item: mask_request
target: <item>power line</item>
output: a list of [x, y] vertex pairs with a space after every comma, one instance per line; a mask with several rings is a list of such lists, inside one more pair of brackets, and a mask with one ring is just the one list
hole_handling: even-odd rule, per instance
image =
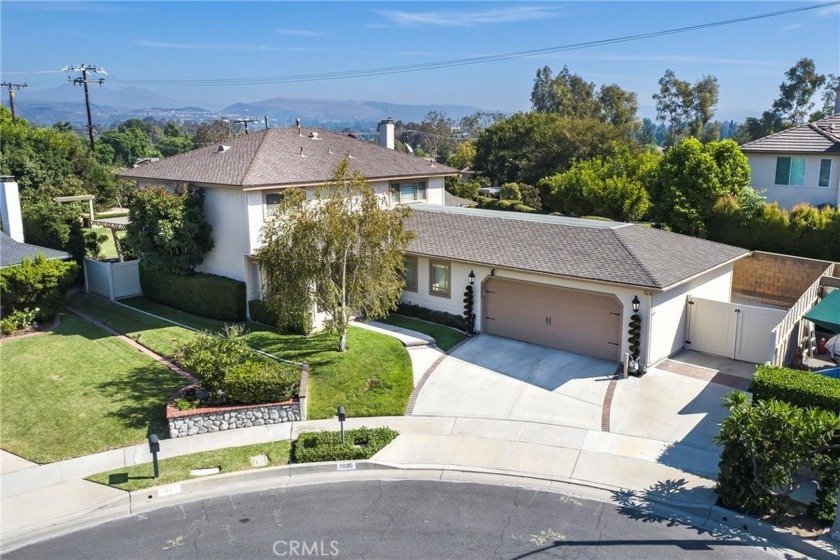
[[8, 87], [12, 123], [16, 122], [15, 103], [16, 90], [18, 90], [21, 88], [27, 87], [26, 83], [19, 84], [7, 82], [3, 82], [0, 87]]
[[[84, 88], [85, 100], [87, 115], [89, 139], [91, 152], [95, 152], [94, 127], [92, 123], [91, 105], [88, 85], [90, 81], [88, 78], [88, 72], [99, 74], [108, 74], [103, 68], [99, 68], [94, 65], [87, 65], [83, 64], [70, 67], [64, 67], [61, 71], [68, 72], [81, 72], [83, 76], [74, 78], [68, 77], [68, 82], [74, 85], [82, 84]], [[101, 86], [105, 81], [102, 77], [92, 81]]]
[[344, 79], [423, 71], [493, 62], [622, 43], [671, 35], [741, 23], [840, 5], [840, 0], [824, 3], [700, 24], [651, 32], [543, 48], [474, 57], [396, 66], [309, 74], [302, 74], [270, 77], [199, 79], [190, 80], [184, 79], [117, 79], [122, 82], [137, 85], [157, 85], [211, 87], [222, 85], [235, 86], [290, 83]]

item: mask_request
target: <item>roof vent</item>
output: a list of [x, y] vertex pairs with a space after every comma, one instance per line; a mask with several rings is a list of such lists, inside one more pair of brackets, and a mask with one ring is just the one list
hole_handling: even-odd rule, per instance
[[347, 158], [350, 159], [354, 159], [355, 157], [356, 156], [352, 156], [350, 151], [348, 148], [347, 153]]
[[299, 136], [302, 136], [301, 123], [301, 121], [298, 117], [296, 120], [296, 125], [298, 132]]
[[314, 131], [309, 133], [309, 138], [315, 140], [319, 140], [321, 139], [316, 131]]
[[300, 148], [300, 157], [307, 157], [304, 153], [304, 149], [302, 145]]
[[328, 154], [332, 155], [333, 153], [332, 148], [328, 148]]
[[230, 146], [224, 145], [219, 145], [217, 149], [216, 148], [216, 152], [224, 152], [230, 149]]

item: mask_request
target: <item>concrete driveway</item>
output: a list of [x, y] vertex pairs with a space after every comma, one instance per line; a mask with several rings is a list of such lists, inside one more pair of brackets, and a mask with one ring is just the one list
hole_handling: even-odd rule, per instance
[[459, 347], [453, 354], [442, 361], [427, 380], [418, 397], [412, 414], [416, 416], [451, 416], [528, 421], [592, 429], [601, 429], [601, 408], [609, 382], [616, 369], [616, 364], [608, 361], [503, 338], [482, 334]]

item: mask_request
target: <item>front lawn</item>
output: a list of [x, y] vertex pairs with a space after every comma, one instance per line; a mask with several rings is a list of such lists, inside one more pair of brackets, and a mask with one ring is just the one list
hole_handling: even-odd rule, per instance
[[145, 440], [149, 433], [166, 434], [165, 403], [167, 398], [186, 383], [184, 379], [122, 341], [110, 336], [104, 331], [69, 313], [63, 313], [60, 328], [47, 334], [5, 341], [0, 347], [0, 441], [3, 449], [38, 463], [46, 463], [139, 443]]
[[162, 458], [159, 462], [159, 478], [153, 478], [153, 463], [136, 465], [90, 476], [87, 480], [126, 491], [131, 491], [198, 478], [190, 475], [190, 470], [219, 467], [220, 474], [253, 469], [249, 458], [259, 455], [265, 455], [268, 460], [267, 466], [281, 466], [289, 463], [291, 445], [289, 441], [280, 441], [276, 442], [257, 444], [214, 450], [169, 458]]
[[400, 315], [396, 314], [392, 314], [379, 322], [398, 327], [413, 330], [430, 336], [434, 338], [439, 348], [445, 352], [466, 338], [466, 335], [462, 332], [447, 326]]
[[[249, 322], [246, 326], [245, 339], [250, 346], [282, 358], [310, 364], [308, 399], [308, 419], [331, 418], [339, 405], [345, 405], [349, 417], [403, 415], [413, 387], [413, 378], [410, 357], [401, 343], [392, 337], [354, 327], [348, 330], [348, 350], [343, 353], [336, 352], [337, 337], [321, 334], [309, 336], [281, 333], [265, 325]], [[72, 300], [73, 305], [107, 323], [112, 328], [131, 337], [156, 352], [170, 356], [176, 342], [193, 336], [190, 330], [124, 308], [101, 298], [78, 296]], [[154, 314], [199, 329], [218, 331], [224, 326], [225, 322], [201, 317], [141, 298], [132, 298], [124, 303]]]

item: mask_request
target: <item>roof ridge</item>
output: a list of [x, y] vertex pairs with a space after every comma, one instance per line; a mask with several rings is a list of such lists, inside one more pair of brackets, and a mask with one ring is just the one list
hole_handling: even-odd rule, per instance
[[808, 123], [808, 126], [813, 130], [821, 134], [830, 140], [836, 143], [840, 143], [840, 138], [818, 126], [816, 123], [821, 121], [816, 121], [812, 123]]
[[251, 158], [246, 167], [245, 173], [242, 177], [238, 186], [245, 186], [247, 182], [248, 177], [252, 170], [254, 162], [260, 152], [260, 151], [265, 140], [268, 135], [268, 131], [274, 129], [265, 129], [254, 134], [262, 134], [259, 142]]
[[[616, 232], [630, 229], [631, 228], [621, 228], [609, 229], [609, 230], [622, 247], [633, 260], [641, 269], [650, 280], [652, 285], [660, 288], [664, 287], [660, 281], [654, 276], [652, 272], [637, 256], [627, 245]], [[629, 224], [636, 228], [640, 227], [640, 226], [633, 224]]]
[[[806, 128], [806, 127], [819, 132], [824, 132], [816, 124], [828, 120], [839, 115], [830, 115], [819, 120], [789, 127], [756, 139], [750, 141], [740, 145], [741, 148], [748, 147], [753, 144], [757, 143], [781, 134], [790, 132], [799, 129]], [[840, 139], [829, 136], [829, 139], [835, 141], [840, 142]]]

